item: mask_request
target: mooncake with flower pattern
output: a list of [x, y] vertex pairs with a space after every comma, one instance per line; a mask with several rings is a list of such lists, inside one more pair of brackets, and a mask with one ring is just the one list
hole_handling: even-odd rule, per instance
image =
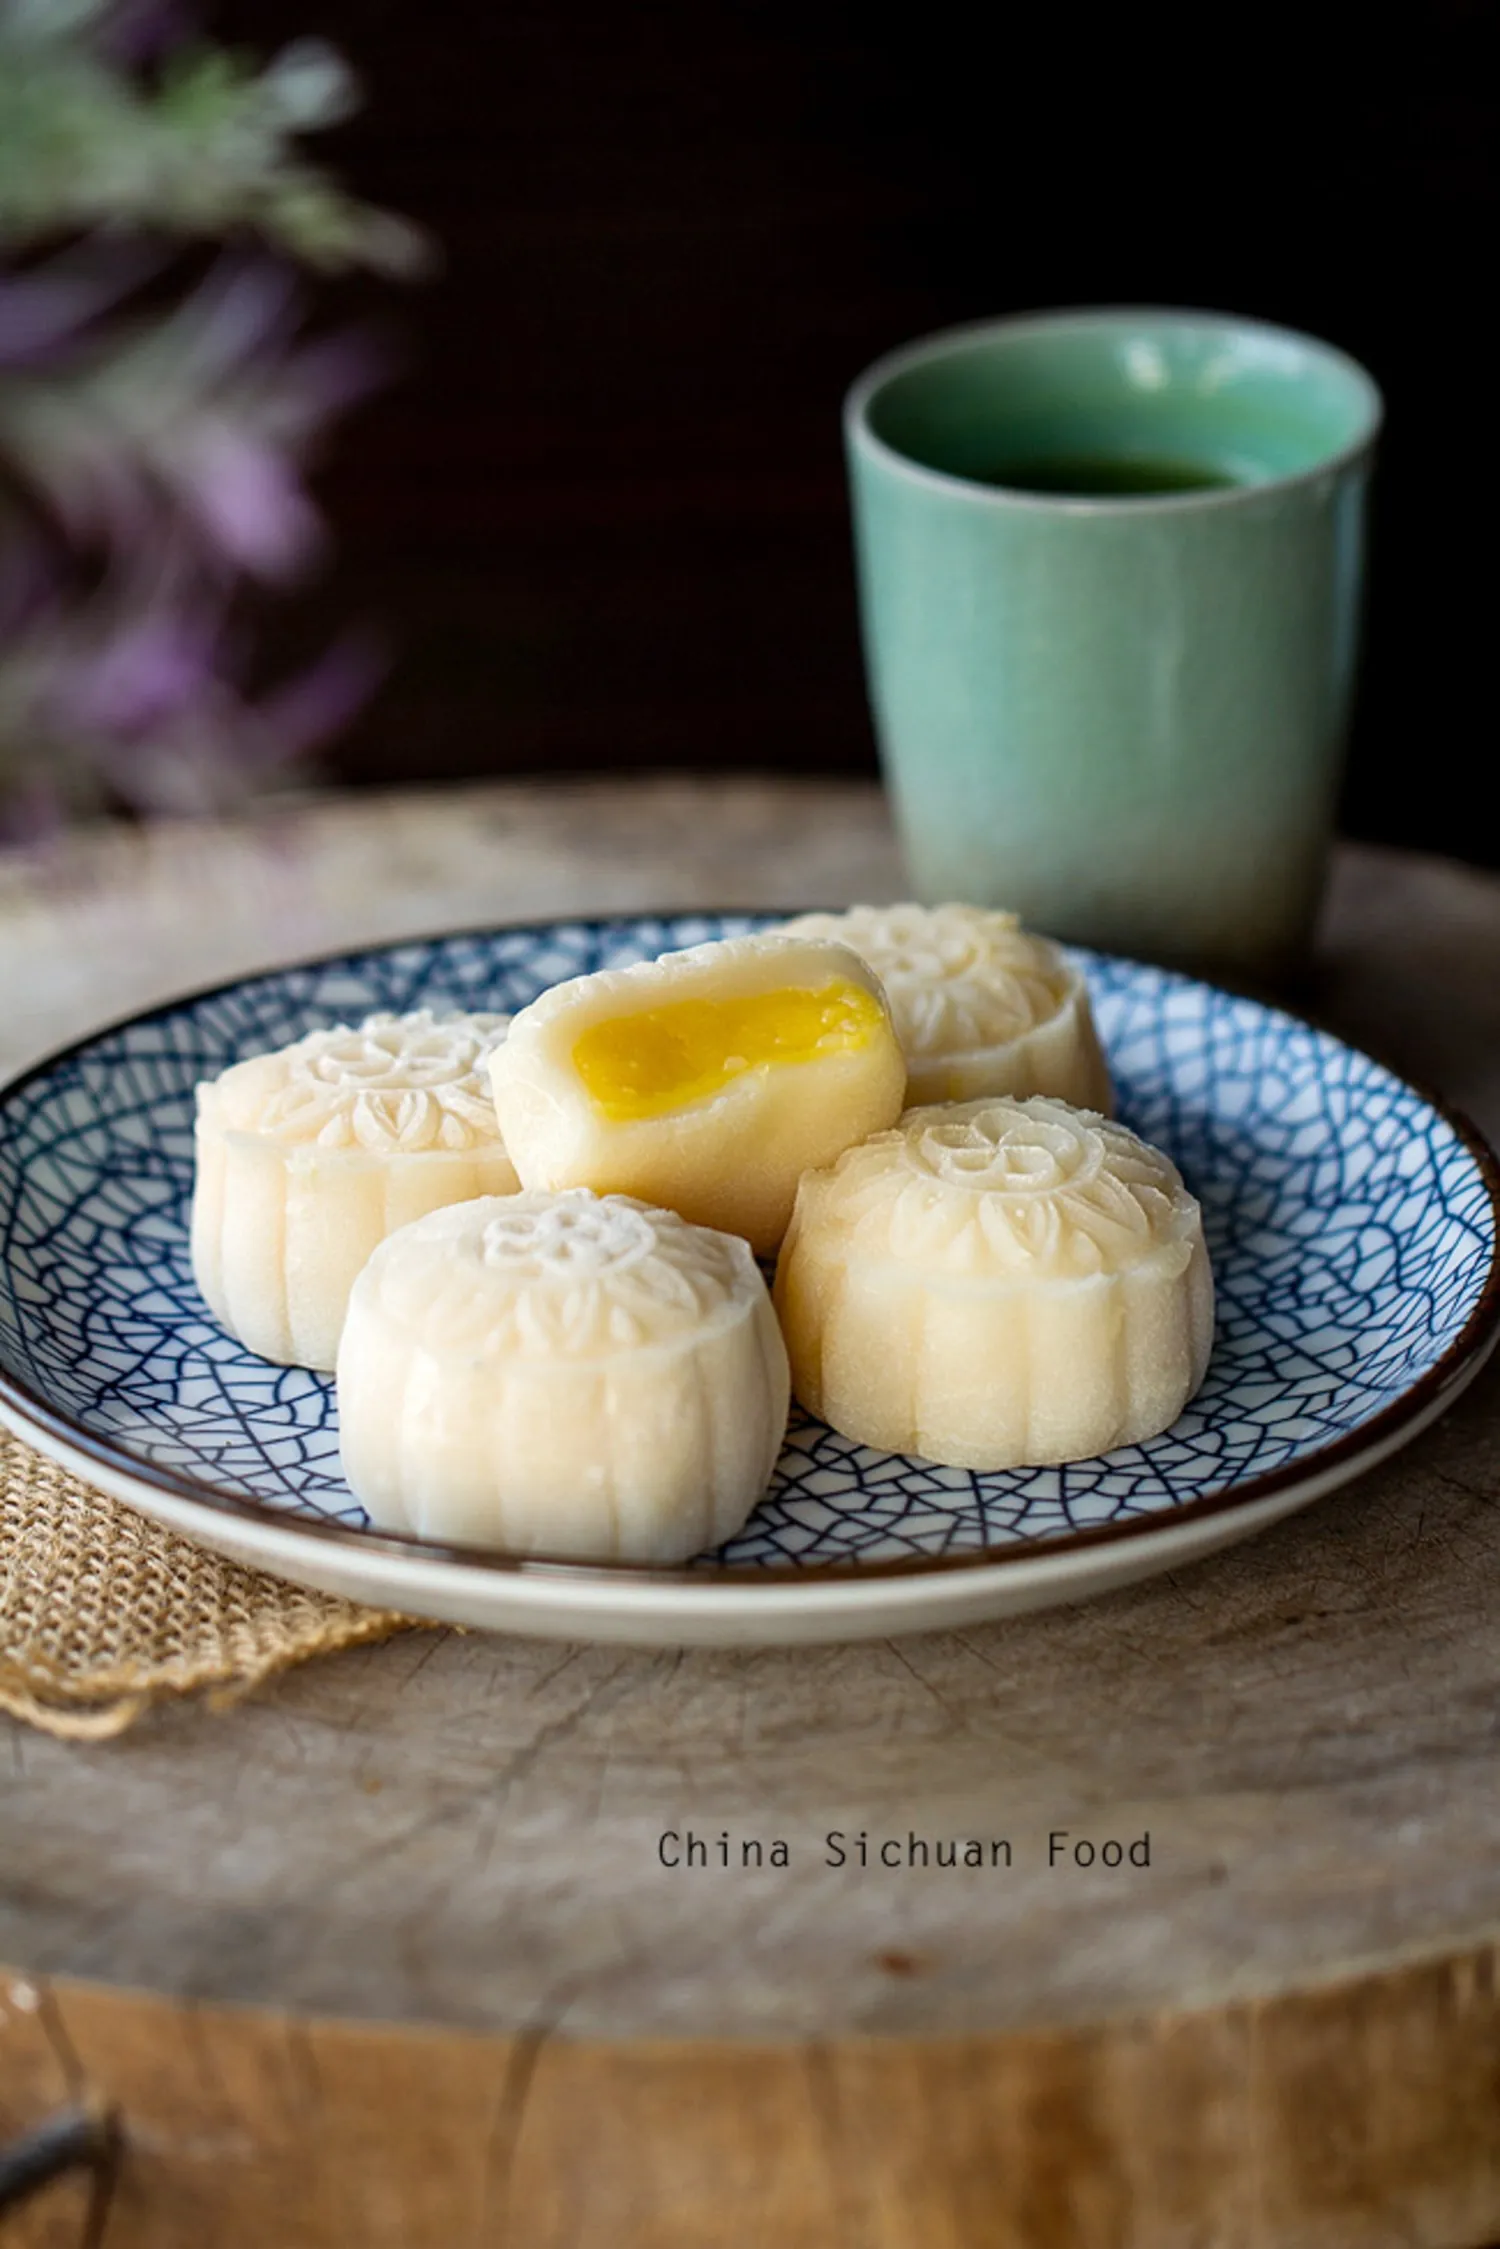
[[784, 925], [787, 932], [845, 943], [868, 962], [881, 980], [908, 1067], [907, 1103], [966, 1100], [985, 1094], [1046, 1094], [1108, 1114], [1113, 1106], [1111, 1084], [1083, 976], [1052, 941], [1023, 928], [1014, 913], [952, 903], [935, 906], [905, 903], [804, 915]]
[[433, 1213], [386, 1239], [355, 1281], [338, 1359], [338, 1400], [345, 1475], [378, 1527], [519, 1553], [671, 1563], [717, 1545], [740, 1529], [765, 1488], [782, 1442], [789, 1400], [787, 1357], [765, 1283], [746, 1242], [627, 1197], [573, 1190], [481, 1199]]
[[442, 1205], [514, 1191], [519, 1183], [503, 1142], [489, 1089], [488, 1059], [507, 1034], [509, 1015], [440, 1013], [424, 1010], [316, 1030], [287, 1048], [241, 1061], [198, 1088], [191, 1254], [198, 1288], [219, 1321], [249, 1349], [271, 1360], [332, 1371], [351, 1284], [372, 1251], [390, 1232]]
[[1116, 1122], [1046, 1097], [921, 1106], [802, 1181], [774, 1284], [798, 1401], [845, 1436], [882, 1450], [985, 1471], [1082, 1459], [1154, 1436], [1174, 1421], [1204, 1378], [1213, 1336], [1213, 1284], [1198, 1205], [1168, 1157]]

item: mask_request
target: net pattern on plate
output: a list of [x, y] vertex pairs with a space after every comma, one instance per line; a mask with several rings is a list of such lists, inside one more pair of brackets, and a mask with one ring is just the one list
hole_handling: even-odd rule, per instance
[[[932, 1555], [1050, 1537], [1177, 1508], [1275, 1470], [1304, 1468], [1411, 1388], [1457, 1338], [1495, 1257], [1493, 1204], [1475, 1158], [1440, 1114], [1374, 1062], [1292, 1018], [1166, 972], [1080, 953], [1126, 1123], [1171, 1154], [1202, 1203], [1219, 1298], [1215, 1350], [1205, 1387], [1175, 1425], [1155, 1440], [1064, 1468], [984, 1474], [872, 1453], [795, 1413], [773, 1485], [741, 1536], [704, 1562], [780, 1566]], [[697, 915], [523, 929], [402, 945], [246, 981], [102, 1035], [0, 1100], [0, 1368], [120, 1454], [289, 1510], [358, 1526], [365, 1518], [341, 1479], [331, 1379], [258, 1361], [214, 1326], [192, 1283], [187, 1236], [194, 1084], [240, 1058], [379, 1010], [514, 1011], [558, 979], [754, 928], [771, 919]]]

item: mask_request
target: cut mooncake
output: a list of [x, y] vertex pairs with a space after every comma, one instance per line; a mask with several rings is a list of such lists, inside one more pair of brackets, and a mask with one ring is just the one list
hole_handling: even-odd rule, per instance
[[743, 1235], [761, 1255], [773, 1252], [786, 1228], [801, 1173], [896, 1119], [903, 1102], [906, 1072], [879, 981], [864, 961], [843, 945], [782, 935], [720, 940], [619, 970], [602, 971], [559, 984], [515, 1016], [508, 1038], [490, 1060], [494, 1100], [507, 1147], [524, 1187], [556, 1190], [575, 1185], [636, 1195], [700, 1223]]
[[341, 1440], [347, 1480], [377, 1526], [455, 1542], [576, 1558], [675, 1563], [738, 1532], [764, 1490], [782, 1443], [789, 1400], [787, 1357], [767, 1290], [747, 1243], [626, 1197], [576, 1190], [489, 1198], [433, 1213], [384, 1241], [355, 1282], [337, 1365]]
[[424, 1010], [315, 1031], [289, 1047], [242, 1061], [197, 1089], [196, 1168], [192, 1215], [192, 1257], [197, 1286], [219, 1321], [252, 1351], [276, 1361], [332, 1371], [351, 1284], [373, 1249], [392, 1231], [442, 1205], [515, 1190], [519, 1183], [501, 1138], [489, 1089], [487, 1063], [511, 1020], [505, 1015], [440, 1015]]
[[1156, 1434], [1173, 1422], [1203, 1380], [1213, 1337], [1213, 1286], [1198, 1205], [1168, 1158], [1117, 1123], [1048, 1098], [999, 1098], [909, 1110], [898, 1123], [803, 1180], [774, 1286], [798, 1400], [844, 1435], [877, 1448], [979, 1470], [1079, 1460]]
[[958, 904], [902, 904], [805, 915], [784, 925], [789, 932], [846, 943], [869, 963], [880, 978], [908, 1065], [908, 1103], [967, 1100], [984, 1094], [1049, 1095], [1108, 1114], [1113, 1106], [1109, 1073], [1096, 1031], [1084, 978], [1053, 942], [1023, 929], [1014, 914]]

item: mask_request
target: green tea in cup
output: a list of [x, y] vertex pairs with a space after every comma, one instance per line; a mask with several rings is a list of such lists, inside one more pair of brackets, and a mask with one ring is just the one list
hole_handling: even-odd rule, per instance
[[1345, 745], [1356, 652], [1367, 480], [1382, 409], [1376, 385], [1358, 364], [1328, 345], [1259, 323], [1191, 312], [1105, 310], [1026, 316], [953, 331], [889, 355], [852, 388], [846, 418], [867, 671], [880, 751], [917, 893], [1013, 907], [1037, 927], [1114, 951], [1264, 977], [1293, 965], [1307, 945], [1323, 881]]

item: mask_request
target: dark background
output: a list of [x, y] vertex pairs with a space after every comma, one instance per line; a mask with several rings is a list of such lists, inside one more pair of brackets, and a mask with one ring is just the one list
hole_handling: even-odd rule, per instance
[[873, 772], [874, 753], [860, 677], [839, 434], [841, 392], [866, 361], [898, 342], [951, 322], [1050, 304], [1148, 302], [1228, 309], [1315, 331], [1363, 359], [1386, 391], [1389, 419], [1377, 484], [1366, 654], [1343, 818], [1348, 829], [1500, 864], [1500, 823], [1478, 792], [1492, 662], [1493, 359], [1485, 344], [1493, 234], [1491, 17], [1471, 0], [1439, 0], [1379, 18], [1367, 9], [1117, 11], [1110, 33], [1081, 11], [987, 11], [983, 32], [952, 6], [875, 15], [817, 0], [801, 5], [478, 5], [475, 0], [232, 0], [211, 13], [213, 30], [264, 49], [311, 30], [333, 37], [365, 78], [368, 109], [323, 145], [354, 187], [425, 222], [446, 250], [442, 277], [381, 305], [407, 352], [406, 374], [342, 431], [319, 485], [341, 542], [337, 572], [296, 614], [310, 636], [350, 614], [375, 622], [393, 653], [388, 680], [330, 760], [351, 783], [647, 768]]

